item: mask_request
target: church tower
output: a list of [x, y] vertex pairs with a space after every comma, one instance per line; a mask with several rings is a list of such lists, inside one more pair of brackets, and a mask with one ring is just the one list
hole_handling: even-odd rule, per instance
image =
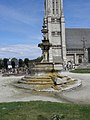
[[62, 63], [62, 64], [66, 62], [66, 49], [65, 34], [65, 22], [63, 8], [63, 0], [45, 0], [44, 3], [45, 9], [44, 20], [48, 30], [48, 35], [47, 35], [49, 42], [53, 45], [50, 47], [49, 54], [49, 62], [56, 63]]

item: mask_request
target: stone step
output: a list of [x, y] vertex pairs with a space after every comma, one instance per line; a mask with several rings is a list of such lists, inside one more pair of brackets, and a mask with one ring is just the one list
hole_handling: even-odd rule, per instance
[[48, 79], [42, 79], [44, 80], [39, 79], [41, 80], [37, 79], [39, 80], [35, 79], [32, 79], [27, 81], [36, 82], [38, 82], [36, 81], [41, 82], [48, 82], [52, 81], [52, 79], [46, 80]]
[[51, 79], [51, 77], [47, 76], [48, 77], [44, 76], [39, 76], [41, 77], [35, 76], [36, 77], [32, 76], [27, 76], [23, 78], [22, 79], [26, 78], [24, 79]]
[[[51, 82], [40, 82], [36, 81], [38, 82], [25, 81], [21, 81], [21, 83], [33, 85], [53, 85], [53, 84], [52, 80]], [[19, 80], [19, 82], [20, 82], [20, 81]]]
[[28, 84], [33, 84], [36, 85], [34, 84], [39, 85], [53, 85], [53, 83], [51, 82], [28, 82]]
[[50, 80], [52, 78], [22, 78], [22, 80], [35, 80], [33, 79], [40, 80], [45, 80], [43, 79], [47, 80]]
[[46, 82], [51, 81], [52, 81], [51, 77], [50, 79], [43, 78], [45, 79], [38, 79], [40, 78], [36, 79], [38, 78], [34, 78], [28, 79], [24, 78], [20, 80], [25, 81], [48, 81]]

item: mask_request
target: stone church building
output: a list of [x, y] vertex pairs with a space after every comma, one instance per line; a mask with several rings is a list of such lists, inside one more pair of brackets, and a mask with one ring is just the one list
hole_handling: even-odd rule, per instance
[[48, 32], [46, 37], [52, 45], [50, 48], [49, 53], [49, 62], [56, 63], [63, 63], [63, 64], [68, 62], [68, 61], [73, 63], [74, 64], [78, 64], [83, 62], [84, 58], [84, 48], [86, 51], [86, 53], [88, 57], [89, 63], [90, 61], [90, 48], [89, 50], [90, 44], [90, 29], [72, 28], [65, 28], [65, 21], [63, 4], [63, 0], [44, 0], [45, 13], [44, 14], [44, 23], [47, 28]]
[[79, 64], [83, 62], [84, 53], [83, 48], [83, 44], [82, 40], [85, 40], [86, 41], [85, 46], [85, 47], [87, 50], [88, 61], [90, 64], [90, 29], [89, 28], [85, 29], [87, 28], [66, 28], [65, 31], [66, 35], [65, 33], [66, 39], [66, 49], [67, 53], [66, 51], [67, 55], [66, 53], [67, 59], [67, 61], [71, 61], [76, 64]]

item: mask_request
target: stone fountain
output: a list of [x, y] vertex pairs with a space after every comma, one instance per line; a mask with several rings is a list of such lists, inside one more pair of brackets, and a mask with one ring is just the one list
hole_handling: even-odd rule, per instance
[[36, 64], [34, 68], [32, 69], [35, 70], [36, 75], [38, 73], [39, 74], [44, 73], [44, 74], [48, 72], [51, 72], [53, 69], [53, 63], [50, 63], [49, 60], [49, 50], [52, 45], [52, 43], [51, 45], [48, 39], [48, 33], [47, 35], [48, 31], [46, 24], [46, 19], [44, 19], [44, 22], [42, 27], [43, 27], [41, 31], [42, 31], [43, 35], [43, 38], [42, 43], [38, 44], [38, 47], [40, 47], [42, 51], [42, 55], [43, 59], [42, 59], [41, 63]]
[[45, 21], [45, 19], [42, 27], [44, 28], [41, 30], [43, 34], [43, 38], [42, 43], [38, 44], [38, 47], [40, 47], [42, 51], [43, 60], [41, 61], [44, 63], [48, 63], [49, 61], [49, 50], [52, 45], [50, 44], [48, 38], [48, 33], [47, 35], [48, 31], [47, 26], [46, 27]]
[[40, 47], [42, 51], [42, 54], [43, 58], [41, 62], [41, 63], [36, 64], [34, 68], [32, 68], [32, 72], [30, 72], [34, 74], [28, 75], [24, 77], [20, 80], [18, 82], [18, 86], [28, 89], [38, 91], [59, 91], [66, 90], [66, 89], [74, 87], [77, 83], [78, 87], [81, 83], [74, 79], [70, 78], [69, 77], [60, 75], [58, 72], [60, 72], [60, 67], [59, 70], [54, 66], [54, 63], [50, 63], [49, 60], [49, 50], [52, 45], [50, 43], [48, 39], [48, 30], [46, 24], [46, 19], [44, 19], [43, 29], [41, 30], [43, 34], [43, 38], [42, 43], [38, 44], [38, 47]]

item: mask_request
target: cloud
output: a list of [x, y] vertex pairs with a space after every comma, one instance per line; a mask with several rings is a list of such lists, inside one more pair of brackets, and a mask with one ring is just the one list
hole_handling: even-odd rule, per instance
[[1, 59], [3, 57], [13, 58], [11, 57], [22, 58], [27, 58], [25, 57], [32, 59], [36, 58], [40, 56], [41, 56], [41, 50], [35, 45], [29, 45], [25, 44], [27, 45], [23, 44], [16, 44], [18, 45], [14, 45], [2, 46], [0, 48], [0, 55]]
[[32, 0], [23, 0], [19, 1], [19, 0], [10, 1], [2, 0], [4, 1], [0, 1], [0, 58], [7, 57], [13, 57], [22, 58], [29, 57], [31, 59], [35, 58], [41, 55], [41, 50], [35, 44], [39, 43], [40, 40], [41, 42], [41, 34], [40, 32], [42, 24], [43, 18], [42, 1]]

